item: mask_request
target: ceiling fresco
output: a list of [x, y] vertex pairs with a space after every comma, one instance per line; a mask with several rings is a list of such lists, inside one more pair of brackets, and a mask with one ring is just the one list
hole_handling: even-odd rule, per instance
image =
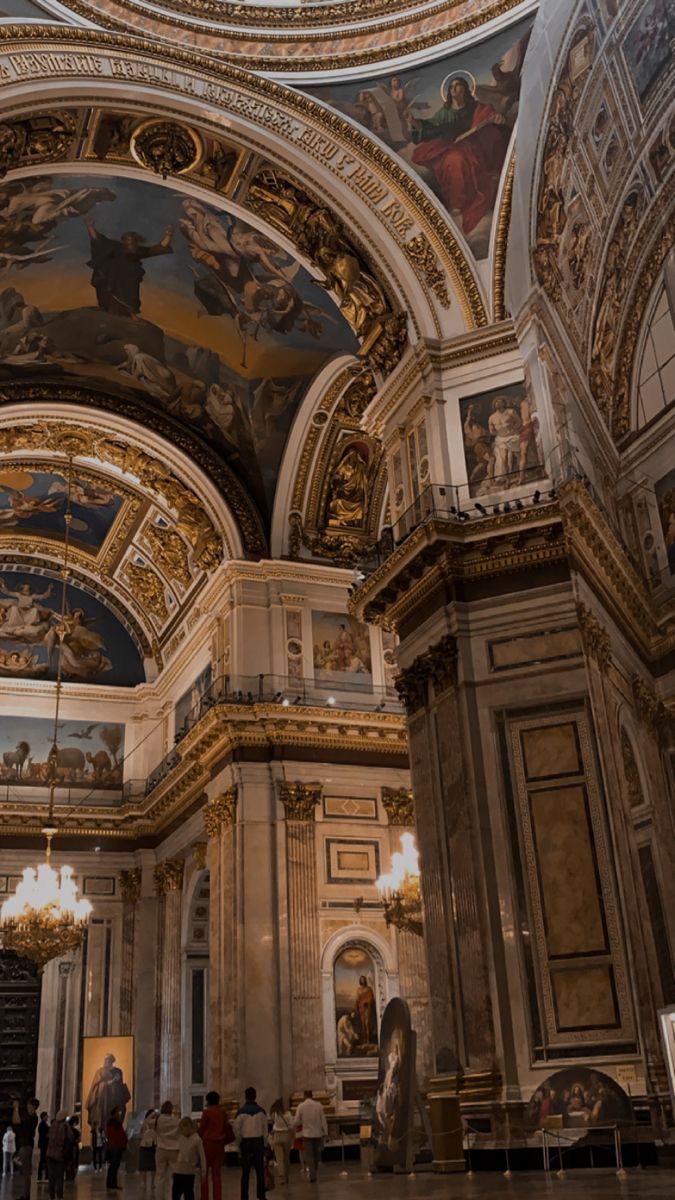
[[82, 587], [68, 584], [65, 616], [61, 622], [61, 582], [57, 573], [42, 570], [28, 574], [9, 561], [0, 564], [0, 675], [28, 679], [56, 679], [60, 660], [63, 681], [132, 686], [145, 680], [143, 661], [139, 648], [119, 618], [105, 605]]
[[136, 397], [199, 434], [216, 448], [250, 490], [262, 511], [270, 511], [283, 448], [294, 414], [312, 377], [333, 355], [358, 351], [358, 340], [323, 286], [284, 250], [248, 223], [174, 190], [135, 179], [95, 175], [47, 174], [6, 181], [0, 187], [0, 374], [2, 381], [70, 381], [103, 387], [108, 394]]
[[[59, 539], [63, 537], [68, 485], [66, 475], [50, 471], [31, 470], [15, 466], [0, 469], [0, 533], [8, 529], [36, 536]], [[98, 554], [109, 536], [124, 501], [111, 487], [77, 476], [72, 480], [70, 538], [72, 544], [80, 549]]]
[[496, 196], [518, 111], [521, 72], [533, 21], [528, 19], [470, 49], [408, 70], [372, 78], [305, 88], [308, 93], [350, 117], [382, 141], [428, 184], [457, 224], [477, 260], [487, 256]]

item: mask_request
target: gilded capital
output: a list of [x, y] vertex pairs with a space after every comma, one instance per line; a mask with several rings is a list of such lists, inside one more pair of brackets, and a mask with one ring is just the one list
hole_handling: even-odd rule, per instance
[[631, 681], [634, 711], [640, 723], [654, 733], [665, 732], [672, 721], [671, 716], [664, 704], [657, 696], [654, 690], [647, 685], [639, 675], [634, 674]]
[[182, 890], [184, 865], [183, 859], [167, 859], [155, 866], [153, 874], [156, 894], [160, 896], [168, 892]]
[[412, 789], [383, 787], [381, 792], [383, 806], [387, 814], [390, 826], [399, 826], [410, 827], [414, 826], [414, 809]]
[[209, 838], [218, 836], [223, 827], [235, 825], [236, 820], [237, 798], [237, 784], [232, 786], [212, 799], [203, 810], [204, 825]]
[[395, 686], [401, 700], [410, 715], [425, 706], [429, 698], [428, 685], [432, 684], [436, 695], [456, 686], [458, 651], [456, 639], [452, 634], [447, 634], [434, 644], [423, 654], [417, 657], [410, 666], [402, 671], [395, 681]]
[[118, 881], [121, 895], [124, 901], [135, 904], [140, 897], [142, 872], [140, 868], [120, 870], [118, 874]]
[[284, 807], [286, 820], [311, 821], [315, 819], [315, 810], [322, 797], [322, 783], [305, 784], [301, 782], [290, 783], [284, 781], [279, 784], [279, 797]]
[[611, 657], [611, 637], [594, 612], [580, 601], [577, 606], [577, 613], [580, 630], [585, 650], [588, 656], [594, 658], [603, 670], [608, 667]]

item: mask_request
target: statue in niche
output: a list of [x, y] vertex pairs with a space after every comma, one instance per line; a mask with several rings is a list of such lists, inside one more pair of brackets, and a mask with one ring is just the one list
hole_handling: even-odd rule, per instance
[[342, 526], [359, 527], [364, 524], [367, 510], [367, 491], [369, 479], [369, 466], [370, 452], [368, 446], [361, 442], [350, 444], [339, 459], [330, 480], [326, 512], [329, 526]]

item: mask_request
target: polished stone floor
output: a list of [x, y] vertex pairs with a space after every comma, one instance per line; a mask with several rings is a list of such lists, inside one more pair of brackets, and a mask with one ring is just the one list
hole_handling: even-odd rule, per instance
[[[340, 1164], [330, 1163], [322, 1167], [317, 1185], [310, 1184], [297, 1167], [293, 1168], [289, 1186], [275, 1188], [275, 1200], [303, 1200], [319, 1193], [322, 1200], [466, 1200], [537, 1200], [541, 1197], [554, 1200], [672, 1200], [675, 1195], [675, 1170], [652, 1167], [641, 1170], [629, 1169], [625, 1178], [618, 1179], [613, 1170], [573, 1170], [562, 1180], [553, 1175], [547, 1179], [541, 1172], [514, 1172], [508, 1179], [498, 1172], [477, 1172], [471, 1177], [460, 1174], [442, 1176], [421, 1172], [413, 1177], [385, 1174], [368, 1177], [357, 1162], [348, 1162], [346, 1176], [341, 1175]], [[65, 1200], [105, 1200], [114, 1194], [105, 1192], [104, 1178], [83, 1167], [75, 1184], [66, 1185]], [[120, 1180], [123, 1185], [119, 1200], [145, 1200], [164, 1200], [154, 1193], [144, 1193], [138, 1175], [121, 1173]], [[223, 1172], [223, 1200], [239, 1200], [239, 1171], [231, 1167]], [[43, 1185], [33, 1188], [31, 1200], [47, 1200], [47, 1188]], [[9, 1180], [3, 1177], [0, 1196], [5, 1200], [10, 1198]], [[255, 1200], [253, 1185], [250, 1200]]]

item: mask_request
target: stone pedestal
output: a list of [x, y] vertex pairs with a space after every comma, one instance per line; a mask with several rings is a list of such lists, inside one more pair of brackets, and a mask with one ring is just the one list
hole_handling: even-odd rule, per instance
[[178, 859], [167, 859], [155, 867], [154, 874], [156, 892], [160, 898], [160, 950], [157, 961], [158, 1038], [159, 1086], [160, 1103], [168, 1099], [178, 1105], [180, 1100], [181, 1028], [181, 912], [184, 863]]
[[322, 1021], [320, 951], [316, 866], [315, 809], [321, 797], [320, 784], [280, 783], [279, 793], [286, 819], [286, 865], [287, 869], [291, 1012], [291, 1031], [293, 1056], [292, 1075], [294, 1089], [321, 1087], [324, 1081], [322, 1053]]

